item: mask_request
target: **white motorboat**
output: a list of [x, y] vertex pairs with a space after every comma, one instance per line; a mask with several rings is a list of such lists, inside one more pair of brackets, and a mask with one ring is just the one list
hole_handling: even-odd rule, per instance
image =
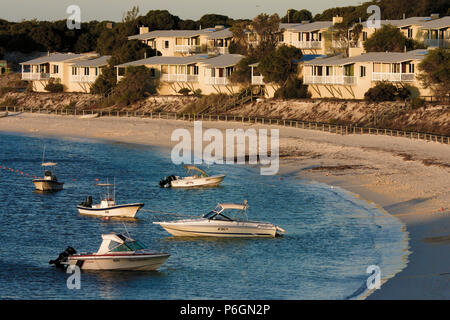
[[181, 177], [172, 175], [163, 179], [159, 182], [160, 186], [164, 188], [170, 187], [175, 188], [190, 188], [195, 187], [214, 186], [218, 186], [222, 182], [226, 175], [216, 175], [210, 176], [204, 171], [192, 165], [184, 165], [187, 175], [186, 177]]
[[44, 147], [41, 166], [45, 167], [44, 168], [44, 177], [42, 178], [33, 179], [32, 181], [35, 186], [35, 189], [39, 191], [49, 192], [50, 191], [59, 191], [63, 189], [63, 187], [64, 183], [58, 181], [56, 176], [49, 170], [46, 169], [46, 167], [53, 167], [57, 165], [57, 163], [51, 162], [44, 162], [45, 154], [45, 147]]
[[[192, 237], [274, 237], [283, 235], [286, 231], [278, 226], [265, 222], [249, 221], [246, 212], [248, 205], [246, 200], [243, 204], [223, 203], [218, 203], [215, 209], [200, 218], [194, 219], [185, 219], [173, 221], [161, 222], [152, 222], [158, 224], [171, 234], [175, 236]], [[234, 210], [238, 214], [233, 214], [230, 210]]]
[[[77, 208], [80, 214], [98, 216], [111, 217], [115, 217], [134, 218], [137, 213], [144, 205], [143, 203], [120, 204], [116, 204], [115, 197], [115, 184], [104, 183], [100, 183], [95, 186], [103, 187], [107, 187], [107, 190], [99, 204], [92, 204], [92, 196], [88, 196], [84, 202], [77, 206]], [[114, 187], [114, 192], [111, 196], [109, 190], [110, 185]]]
[[98, 251], [94, 253], [83, 253], [77, 254], [76, 250], [71, 247], [69, 247], [54, 260], [50, 260], [48, 264], [54, 264], [56, 267], [64, 269], [70, 266], [77, 266], [82, 270], [110, 270], [133, 271], [149, 271], [158, 269], [168, 258], [171, 254], [150, 251], [140, 242], [122, 234], [114, 233], [109, 234], [102, 234], [102, 242]]

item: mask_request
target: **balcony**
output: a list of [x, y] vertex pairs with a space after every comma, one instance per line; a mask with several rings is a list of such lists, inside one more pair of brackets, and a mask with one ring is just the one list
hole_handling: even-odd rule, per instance
[[435, 47], [446, 48], [450, 48], [450, 39], [425, 39], [424, 42], [427, 47]]
[[293, 46], [302, 49], [321, 49], [322, 47], [322, 41], [292, 41], [291, 44]]
[[199, 45], [175, 45], [175, 52], [182, 53], [200, 53], [201, 51], [201, 46]]
[[304, 84], [318, 84], [349, 85], [356, 85], [357, 83], [357, 78], [354, 76], [312, 76], [308, 75], [310, 76], [304, 76], [303, 80]]
[[385, 73], [373, 72], [372, 75], [372, 81], [381, 81], [402, 82], [406, 82], [415, 81], [415, 74], [413, 73]]
[[255, 85], [264, 85], [265, 83], [263, 81], [263, 76], [252, 76], [252, 84]]
[[224, 55], [225, 54], [229, 54], [229, 52], [228, 47], [209, 47], [208, 49], [208, 53], [212, 54], [216, 54], [216, 53]]
[[161, 81], [170, 82], [198, 82], [198, 75], [178, 74], [162, 74], [160, 79]]
[[48, 73], [37, 73], [27, 72], [23, 72], [22, 75], [22, 80], [46, 80], [50, 78], [50, 74]]
[[72, 82], [95, 82], [98, 77], [98, 75], [71, 75], [70, 80]]
[[229, 84], [228, 79], [224, 77], [206, 77], [205, 79], [205, 83], [211, 85], [225, 85]]

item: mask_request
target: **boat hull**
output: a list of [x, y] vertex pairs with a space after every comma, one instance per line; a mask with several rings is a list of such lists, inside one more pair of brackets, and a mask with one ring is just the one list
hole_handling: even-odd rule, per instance
[[72, 256], [68, 258], [68, 262], [69, 266], [78, 265], [81, 270], [96, 270], [139, 271], [151, 271], [156, 270], [168, 259], [170, 255], [165, 253], [157, 253], [159, 254], [145, 255], [92, 255], [86, 255]]
[[59, 191], [63, 189], [63, 187], [64, 183], [50, 180], [38, 179], [36, 179], [32, 181], [35, 186], [35, 189], [41, 191]]
[[196, 187], [213, 186], [217, 186], [224, 180], [225, 176], [226, 175], [215, 175], [217, 176], [212, 176], [201, 178], [195, 178], [193, 179], [185, 178], [171, 181], [170, 183], [172, 188], [189, 188]]
[[118, 205], [112, 207], [106, 208], [94, 208], [81, 206], [77, 206], [79, 213], [85, 215], [99, 216], [112, 217], [119, 217], [134, 218], [137, 213], [144, 205], [143, 203], [136, 203], [132, 204]]
[[265, 223], [254, 223], [217, 221], [211, 222], [207, 221], [202, 223], [188, 223], [166, 222], [153, 222], [162, 226], [166, 231], [174, 236], [189, 237], [237, 237], [241, 238], [268, 237], [275, 237], [282, 234], [277, 226]]

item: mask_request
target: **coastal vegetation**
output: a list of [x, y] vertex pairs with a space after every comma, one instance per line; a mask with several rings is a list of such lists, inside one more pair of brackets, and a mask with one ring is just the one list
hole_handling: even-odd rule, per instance
[[436, 96], [450, 96], [450, 51], [442, 48], [430, 50], [429, 54], [425, 57], [419, 65], [419, 69], [423, 72], [418, 76], [425, 88], [430, 88]]
[[416, 49], [421, 48], [425, 48], [419, 42], [413, 39], [408, 39], [397, 27], [390, 25], [383, 25], [382, 27], [374, 32], [372, 36], [368, 37], [366, 41], [364, 41], [364, 47], [367, 52], [402, 52]]

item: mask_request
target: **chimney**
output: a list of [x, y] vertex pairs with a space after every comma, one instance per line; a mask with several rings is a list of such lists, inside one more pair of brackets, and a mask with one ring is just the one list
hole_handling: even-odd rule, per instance
[[430, 15], [431, 20], [439, 19], [439, 13], [434, 13]]
[[332, 20], [332, 24], [334, 25], [338, 23], [342, 23], [343, 21], [343, 17], [337, 16], [335, 17], [333, 17]]
[[146, 27], [142, 26], [140, 27], [139, 28], [139, 34], [144, 34], [149, 32], [149, 27]]

